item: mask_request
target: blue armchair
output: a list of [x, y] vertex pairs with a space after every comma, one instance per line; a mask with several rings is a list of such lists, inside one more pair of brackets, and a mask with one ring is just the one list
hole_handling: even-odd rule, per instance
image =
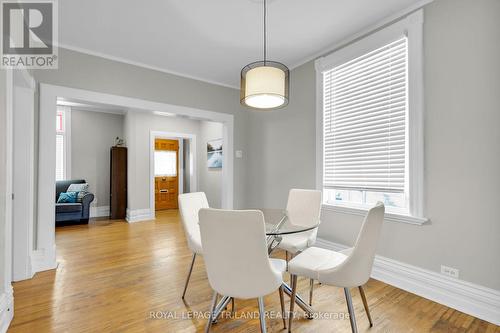
[[90, 193], [86, 194], [83, 198], [81, 204], [80, 202], [74, 203], [57, 203], [57, 201], [61, 192], [66, 192], [68, 188], [71, 184], [79, 184], [86, 183], [86, 180], [72, 180], [56, 181], [56, 193], [55, 218], [56, 222], [69, 221], [75, 220], [88, 223], [90, 212], [90, 205], [94, 198], [94, 194]]

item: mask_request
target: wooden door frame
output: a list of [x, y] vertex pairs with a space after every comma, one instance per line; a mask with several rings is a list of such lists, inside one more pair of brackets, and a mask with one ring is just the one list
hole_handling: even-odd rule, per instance
[[[149, 172], [150, 182], [150, 208], [151, 214], [155, 214], [156, 210], [155, 203], [155, 186], [154, 163], [155, 141], [157, 139], [166, 139], [177, 140], [179, 144], [178, 156], [179, 160], [179, 170], [183, 169], [184, 163], [182, 156], [184, 147], [183, 146], [183, 139], [188, 139], [190, 142], [190, 155], [192, 156], [193, 166], [193, 172], [190, 179], [189, 191], [194, 193], [197, 189], [197, 175], [196, 136], [195, 134], [182, 133], [172, 132], [156, 131], [150, 130], [150, 168]], [[184, 176], [181, 172], [178, 172], [178, 193], [180, 194], [184, 192], [183, 184]]]

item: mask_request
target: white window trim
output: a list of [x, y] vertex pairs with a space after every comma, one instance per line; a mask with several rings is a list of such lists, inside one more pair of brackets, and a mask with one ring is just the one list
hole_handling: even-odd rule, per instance
[[[408, 108], [408, 122], [412, 125], [408, 126], [408, 163], [409, 215], [386, 213], [385, 221], [401, 222], [421, 225], [428, 221], [424, 216], [424, 149], [423, 120], [424, 102], [423, 79], [423, 10], [419, 9], [398, 21], [344, 47], [324, 57], [317, 59], [315, 63], [316, 71], [316, 188], [323, 191], [323, 73], [337, 65], [355, 58], [361, 54], [366, 53], [397, 39], [404, 35], [408, 36], [408, 87], [409, 92]], [[340, 205], [324, 204], [322, 208], [338, 212], [359, 215], [365, 215], [367, 209], [344, 204]]]
[[[71, 121], [71, 107], [67, 106], [63, 106], [57, 105], [57, 108], [63, 110], [64, 114], [63, 118], [64, 122], [64, 129], [63, 133], [64, 143], [64, 162], [63, 160], [64, 166], [64, 180], [70, 180], [71, 178]], [[61, 133], [56, 133], [59, 134]]]

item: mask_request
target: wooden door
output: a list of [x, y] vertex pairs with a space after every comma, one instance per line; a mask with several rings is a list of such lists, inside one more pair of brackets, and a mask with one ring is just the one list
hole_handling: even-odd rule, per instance
[[178, 209], [179, 165], [179, 144], [177, 140], [161, 139], [155, 139], [155, 210]]
[[111, 150], [110, 173], [110, 219], [123, 219], [126, 217], [127, 199], [127, 147], [112, 147]]

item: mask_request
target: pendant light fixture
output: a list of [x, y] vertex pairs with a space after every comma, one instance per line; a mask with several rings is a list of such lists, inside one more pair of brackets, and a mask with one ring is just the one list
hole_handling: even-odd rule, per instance
[[289, 69], [282, 63], [267, 60], [267, 30], [266, 23], [267, 5], [266, 0], [263, 0], [264, 13], [263, 60], [251, 63], [245, 66], [241, 71], [241, 78], [240, 101], [242, 105], [261, 110], [269, 110], [281, 108], [288, 104], [289, 96]]

